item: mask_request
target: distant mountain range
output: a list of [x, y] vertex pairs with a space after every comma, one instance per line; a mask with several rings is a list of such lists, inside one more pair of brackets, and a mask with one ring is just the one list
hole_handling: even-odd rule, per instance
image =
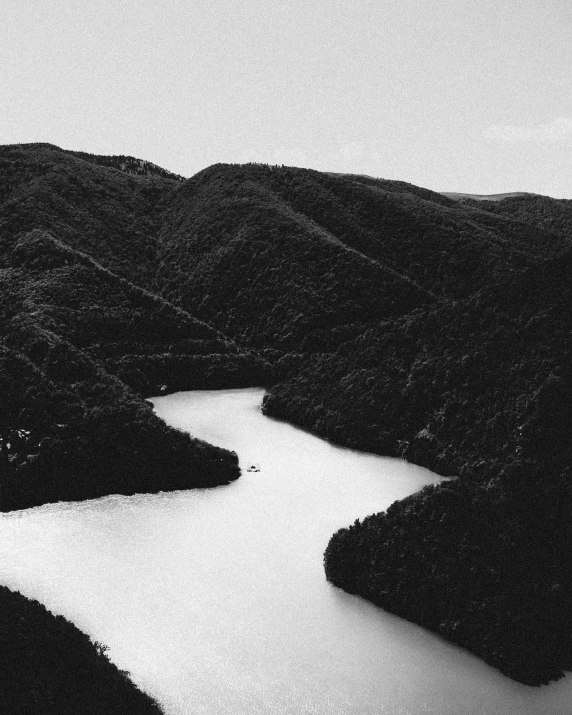
[[508, 198], [532, 196], [538, 196], [540, 195], [523, 192], [516, 192], [493, 194], [483, 195], [485, 194], [476, 194], [452, 192], [442, 192], [443, 195], [454, 200], [466, 200], [468, 199], [478, 201], [501, 201]]
[[547, 682], [572, 667], [572, 359], [572, 202], [519, 192], [487, 196], [431, 191], [402, 182], [257, 164], [213, 166], [186, 180], [148, 162], [128, 157], [101, 157], [42, 144], [0, 146], [0, 383], [11, 398], [0, 407], [0, 456], [5, 474], [0, 509], [9, 510], [54, 500], [225, 483], [238, 476], [236, 456], [165, 429], [142, 398], [171, 390], [265, 385], [269, 391], [263, 407], [268, 414], [294, 422], [340, 444], [404, 458], [458, 479], [427, 490], [335, 535], [326, 553], [326, 574], [332, 582], [431, 629], [469, 649], [514, 678], [532, 684]]

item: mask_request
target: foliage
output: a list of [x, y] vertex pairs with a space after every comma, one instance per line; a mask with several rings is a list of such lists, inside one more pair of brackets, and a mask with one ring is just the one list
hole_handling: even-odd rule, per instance
[[375, 260], [348, 245], [307, 215], [294, 209], [271, 183], [283, 176], [287, 188], [313, 191], [314, 183], [304, 184], [310, 172], [290, 170], [274, 172], [263, 167], [229, 167], [221, 166], [201, 173], [183, 185], [164, 214], [159, 240], [159, 264], [155, 286], [163, 296], [245, 344], [261, 348], [272, 347], [285, 351], [299, 351], [302, 342], [343, 325], [355, 322], [369, 322], [401, 314], [434, 299], [432, 295], [394, 267]]
[[572, 530], [569, 525], [572, 448], [571, 202], [525, 195], [494, 202], [459, 201], [401, 182], [264, 165], [216, 165], [183, 182], [162, 169], [129, 157], [96, 157], [43, 144], [0, 147], [0, 389], [9, 396], [0, 409], [1, 509], [21, 508], [46, 501], [225, 483], [238, 476], [237, 457], [165, 427], [141, 397], [174, 390], [266, 385], [265, 413], [289, 420], [341, 444], [407, 459], [458, 479], [426, 491], [335, 535], [325, 555], [329, 579], [468, 648], [513, 677], [528, 683], [546, 682], [570, 667]]
[[151, 162], [124, 155], [110, 156], [95, 155], [89, 153], [66, 150], [67, 153], [94, 164], [111, 168], [129, 174], [141, 176], [154, 176], [177, 181], [185, 181], [184, 177], [173, 173], [162, 168], [156, 165]]
[[0, 259], [21, 234], [37, 229], [53, 232], [60, 239], [73, 248], [86, 252], [107, 268], [124, 277], [144, 285], [153, 273], [156, 259], [156, 238], [162, 200], [180, 186], [180, 182], [158, 176], [136, 176], [95, 164], [46, 144], [0, 146], [0, 223], [2, 230], [0, 241]]
[[539, 685], [564, 676], [564, 670], [572, 669], [572, 567], [570, 549], [572, 538], [572, 487], [569, 472], [547, 483], [543, 475], [529, 475], [529, 480], [510, 485], [498, 478], [485, 482], [458, 480], [426, 488], [420, 493], [391, 506], [387, 512], [371, 516], [333, 535], [325, 553], [326, 576], [333, 584], [364, 597], [387, 610], [414, 621], [480, 656], [510, 677], [530, 685]]
[[162, 215], [158, 246], [159, 265], [154, 286], [162, 295], [236, 339], [261, 348], [271, 346], [286, 351], [299, 351], [305, 341], [309, 347], [325, 333], [353, 323], [371, 326], [435, 303], [435, 298], [463, 299], [509, 275], [515, 276], [538, 259], [547, 258], [570, 244], [569, 239], [539, 227], [451, 201], [441, 195], [406, 184], [351, 176], [323, 174], [308, 170], [252, 165], [240, 166], [218, 165], [199, 173], [179, 188]]
[[[104, 367], [110, 360], [123, 365], [126, 349], [131, 351], [143, 336], [145, 343], [139, 347], [149, 361], [158, 353], [164, 361], [192, 359], [189, 351], [229, 353], [228, 362], [236, 365], [235, 375], [239, 373], [241, 356], [233, 344], [204, 323], [98, 266], [92, 259], [64, 245], [44, 232], [36, 231], [19, 238], [5, 261], [9, 264], [0, 277], [4, 310], [0, 318], [6, 345], [0, 352], [0, 376], [6, 397], [0, 409], [0, 456], [4, 471], [0, 490], [0, 510], [24, 508], [50, 501], [88, 499], [112, 493], [132, 494], [137, 492], [212, 486], [234, 480], [239, 474], [236, 455], [205, 444], [166, 426], [153, 412], [150, 405], [138, 397]], [[173, 367], [167, 363], [159, 376], [162, 382], [147, 377], [144, 386], [133, 384], [139, 391], [158, 394], [162, 384], [173, 384]], [[210, 386], [209, 378], [213, 371], [206, 370], [202, 386]], [[171, 356], [169, 349], [180, 351]]]
[[130, 681], [127, 673], [119, 670], [107, 659], [105, 646], [91, 642], [89, 638], [61, 616], [55, 616], [38, 603], [0, 585], [0, 668], [2, 675], [0, 682], [0, 700], [3, 712], [12, 715], [106, 715], [161, 715], [162, 711], [157, 704]]
[[536, 226], [569, 239], [572, 234], [572, 200], [557, 200], [549, 197], [530, 194], [510, 197], [500, 201], [477, 202], [470, 200], [466, 203], [478, 208], [485, 208], [487, 212], [516, 219], [523, 224]]

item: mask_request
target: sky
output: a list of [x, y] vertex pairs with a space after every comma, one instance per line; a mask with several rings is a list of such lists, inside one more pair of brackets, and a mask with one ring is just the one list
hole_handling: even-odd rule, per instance
[[187, 177], [217, 162], [240, 163], [255, 161], [402, 180], [434, 190], [487, 194], [514, 191], [525, 191], [572, 199], [572, 2], [564, 0], [234, 0], [3, 0], [0, 15], [0, 144], [47, 142], [66, 148], [101, 154], [124, 154], [146, 159]]

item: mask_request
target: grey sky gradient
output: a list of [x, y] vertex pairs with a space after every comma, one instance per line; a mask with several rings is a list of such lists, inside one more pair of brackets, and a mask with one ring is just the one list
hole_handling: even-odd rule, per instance
[[187, 177], [213, 163], [259, 161], [399, 179], [437, 190], [482, 193], [528, 191], [572, 199], [572, 2], [561, 0], [257, 0], [4, 0], [0, 13], [0, 143], [46, 141], [68, 148], [104, 154], [128, 154], [153, 161]]

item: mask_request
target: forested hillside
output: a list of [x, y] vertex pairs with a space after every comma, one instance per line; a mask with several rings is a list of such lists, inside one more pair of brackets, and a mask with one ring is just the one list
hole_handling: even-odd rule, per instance
[[116, 492], [130, 493], [226, 483], [238, 476], [237, 456], [201, 443], [163, 425], [142, 397], [180, 389], [234, 387], [259, 383], [266, 364], [256, 354], [243, 350], [215, 329], [145, 289], [156, 266], [156, 243], [161, 201], [181, 184], [179, 179], [156, 167], [153, 174], [130, 175], [121, 170], [125, 157], [95, 157], [43, 144], [0, 147], [0, 340], [2, 381], [11, 399], [3, 402], [0, 417], [0, 457], [4, 473], [0, 488], [0, 510], [22, 508], [50, 501], [90, 498]]
[[306, 427], [349, 445], [409, 459], [446, 475], [465, 475], [475, 478], [515, 468], [525, 460], [547, 469], [547, 459], [564, 466], [572, 456], [572, 441], [567, 404], [572, 324], [572, 250], [567, 250], [557, 257], [542, 262], [463, 301], [443, 302], [414, 312], [395, 321], [378, 324], [330, 352], [316, 355], [290, 380], [274, 386], [264, 402], [267, 413], [292, 419], [296, 411]]
[[107, 659], [104, 646], [92, 643], [89, 638], [61, 616], [55, 616], [40, 604], [0, 586], [0, 667], [3, 675], [0, 681], [0, 703], [3, 714], [11, 715], [160, 715], [163, 711], [155, 702], [132, 683], [125, 672], [121, 671]]
[[[160, 266], [155, 284], [161, 294], [243, 342], [261, 347], [277, 347], [286, 351], [304, 350], [313, 337], [340, 325], [398, 315], [434, 299], [432, 295], [393, 267], [382, 264], [345, 243], [292, 205], [273, 189], [271, 182], [274, 172], [266, 167], [248, 166], [244, 167], [213, 167], [190, 180], [181, 188], [163, 219], [159, 243]], [[295, 188], [301, 180], [303, 189], [312, 190], [312, 184], [305, 188], [306, 172], [292, 171], [291, 178]], [[276, 172], [286, 183], [288, 188], [289, 171]]]
[[431, 629], [469, 649], [514, 678], [533, 685], [549, 681], [572, 667], [571, 489], [569, 466], [572, 458], [572, 289], [572, 202], [525, 194], [492, 201], [452, 198], [401, 182], [264, 165], [215, 165], [186, 180], [131, 157], [98, 157], [42, 144], [0, 147], [0, 378], [6, 399], [0, 410], [1, 509], [21, 508], [47, 501], [224, 483], [239, 476], [236, 456], [198, 442], [161, 424], [143, 397], [183, 389], [266, 385], [265, 413], [297, 423], [337, 443], [407, 459], [455, 478], [335, 534], [326, 553], [326, 573], [331, 582]]
[[472, 205], [476, 203], [482, 208], [489, 212], [504, 216], [557, 233], [569, 238], [572, 234], [572, 200], [557, 200], [549, 197], [530, 194], [517, 197], [511, 197], [499, 202], [466, 202]]
[[459, 204], [439, 194], [398, 182], [322, 174], [315, 171], [254, 165], [238, 166], [217, 165], [200, 173], [180, 187], [162, 218], [159, 245], [160, 264], [155, 285], [161, 294], [244, 343], [290, 351], [314, 352], [338, 327], [350, 324], [376, 325], [443, 298], [461, 299], [558, 251], [569, 245], [569, 238], [515, 220]]
[[114, 156], [102, 156], [83, 152], [66, 150], [66, 153], [97, 165], [112, 168], [125, 173], [140, 176], [150, 176], [179, 181], [185, 181], [184, 177], [173, 173], [148, 161], [129, 156], [122, 155]]
[[571, 667], [572, 566], [569, 555], [572, 544], [572, 497], [569, 465], [572, 459], [571, 284], [572, 252], [568, 249], [481, 289], [469, 299], [441, 303], [418, 310], [395, 321], [377, 325], [326, 354], [314, 355], [297, 374], [273, 387], [264, 404], [267, 414], [295, 421], [324, 436], [350, 446], [405, 458], [448, 476], [461, 475], [462, 480], [438, 487], [335, 535], [325, 556], [326, 574], [333, 583], [415, 621], [468, 648], [513, 677], [531, 685], [547, 682]]
[[[6, 267], [0, 272], [0, 288], [3, 298], [0, 319], [3, 339], [0, 360], [4, 399], [0, 424], [0, 454], [4, 468], [0, 497], [0, 510], [23, 508], [50, 501], [84, 499], [112, 493], [132, 493], [227, 483], [238, 476], [237, 456], [199, 442], [164, 425], [153, 413], [151, 407], [128, 387], [150, 395], [168, 389], [140, 371], [146, 360], [154, 359], [162, 365], [172, 358], [170, 350], [178, 348], [188, 359], [187, 387], [209, 384], [201, 360], [204, 354], [224, 353], [230, 368], [245, 360], [233, 344], [211, 328], [93, 263], [92, 259], [69, 248], [46, 233], [35, 231], [20, 237], [5, 258]], [[192, 360], [197, 360], [200, 368], [193, 370]], [[169, 378], [159, 371], [155, 378]]]
[[[216, 330], [143, 288], [155, 259], [154, 212], [159, 197], [178, 183], [161, 172], [129, 177], [112, 162], [76, 158], [51, 146], [0, 147], [0, 452], [0, 511], [22, 509], [48, 502], [89, 499], [114, 493], [128, 494], [224, 485], [240, 476], [237, 456], [166, 426], [142, 397], [170, 390], [248, 384], [253, 367], [259, 369], [260, 359], [244, 351]], [[1, 590], [0, 656], [4, 661], [0, 703], [12, 713], [160, 713], [160, 709], [108, 661], [102, 650], [63, 619], [54, 617], [40, 606], [6, 590]]]
[[0, 259], [21, 233], [36, 229], [47, 230], [73, 248], [86, 252], [103, 265], [129, 280], [142, 284], [151, 279], [154, 270], [156, 257], [156, 233], [162, 200], [181, 184], [177, 179], [157, 175], [135, 176], [95, 162], [93, 157], [82, 158], [47, 144], [15, 145], [0, 147]]

